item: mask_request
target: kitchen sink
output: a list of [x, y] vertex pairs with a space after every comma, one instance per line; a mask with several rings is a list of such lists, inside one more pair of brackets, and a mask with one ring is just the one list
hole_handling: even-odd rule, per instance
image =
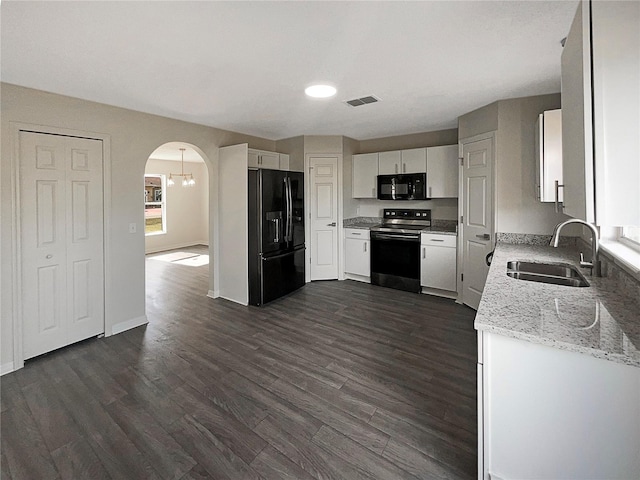
[[545, 283], [575, 287], [588, 287], [589, 284], [582, 274], [573, 266], [566, 264], [554, 264], [514, 261], [507, 262], [507, 276], [517, 279]]

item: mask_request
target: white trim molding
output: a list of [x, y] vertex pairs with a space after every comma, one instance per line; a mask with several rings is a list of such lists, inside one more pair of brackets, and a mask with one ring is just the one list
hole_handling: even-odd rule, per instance
[[142, 315], [144, 316], [137, 317], [121, 322], [114, 324], [112, 327], [111, 335], [115, 335], [137, 327], [148, 324], [148, 320], [146, 315]]
[[0, 365], [0, 376], [13, 372], [15, 370], [14, 366], [14, 362], [10, 362], [5, 364]]

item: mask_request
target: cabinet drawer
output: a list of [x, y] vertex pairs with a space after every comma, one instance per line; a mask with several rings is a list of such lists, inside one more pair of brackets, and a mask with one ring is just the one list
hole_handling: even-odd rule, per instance
[[366, 229], [345, 228], [345, 238], [353, 238], [366, 240], [370, 239], [370, 231]]
[[445, 235], [437, 234], [421, 233], [421, 244], [424, 245], [447, 247], [455, 248], [457, 245], [457, 236], [453, 235]]

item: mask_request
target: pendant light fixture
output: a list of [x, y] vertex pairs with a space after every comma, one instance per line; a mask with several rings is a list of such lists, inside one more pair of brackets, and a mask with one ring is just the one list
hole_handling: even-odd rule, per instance
[[168, 186], [173, 186], [175, 183], [173, 176], [182, 177], [182, 186], [184, 187], [191, 186], [195, 185], [195, 181], [193, 177], [192, 173], [184, 173], [184, 154], [185, 148], [180, 148], [181, 154], [181, 173], [175, 174], [170, 173], [167, 183]]

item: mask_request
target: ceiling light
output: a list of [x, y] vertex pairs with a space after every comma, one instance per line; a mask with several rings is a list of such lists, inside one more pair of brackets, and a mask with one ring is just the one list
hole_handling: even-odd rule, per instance
[[182, 185], [183, 187], [195, 185], [195, 181], [191, 173], [184, 173], [184, 154], [185, 148], [180, 148], [181, 152], [181, 173], [177, 174], [170, 173], [169, 178], [167, 182], [168, 186], [173, 186], [175, 183], [172, 176], [182, 177]]
[[318, 85], [313, 85], [306, 88], [305, 91], [306, 95], [316, 98], [326, 98], [331, 97], [335, 95], [337, 91], [335, 87], [328, 85], [324, 85], [320, 84]]

